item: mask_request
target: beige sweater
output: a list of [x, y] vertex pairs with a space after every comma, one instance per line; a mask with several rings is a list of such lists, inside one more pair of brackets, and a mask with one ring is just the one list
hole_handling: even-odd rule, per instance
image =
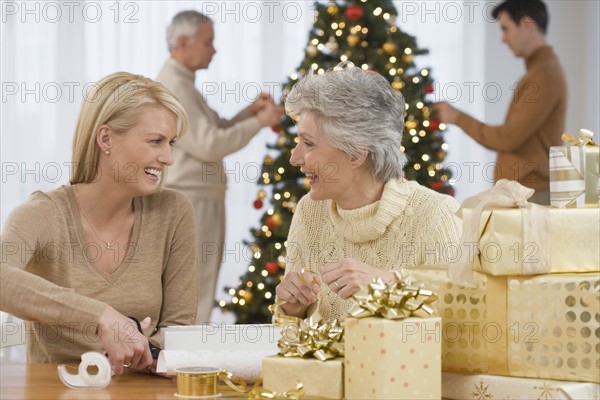
[[[99, 338], [95, 335], [97, 322], [106, 305], [110, 305], [123, 314], [141, 320], [150, 315], [153, 324], [144, 334], [155, 334], [150, 341], [160, 346], [155, 329], [165, 326], [193, 324], [195, 319], [197, 292], [196, 244], [192, 208], [185, 196], [169, 190], [134, 199], [134, 223], [130, 244], [120, 244], [119, 249], [106, 250], [93, 243], [86, 243], [72, 186], [63, 186], [47, 193], [34, 192], [28, 201], [14, 210], [7, 220], [1, 238], [0, 310], [10, 313], [27, 321], [25, 334], [29, 362], [52, 362], [79, 361], [82, 352], [101, 349]], [[99, 251], [127, 251], [124, 261], [113, 274], [108, 274], [95, 267], [94, 260]]]
[[[207, 198], [219, 200], [224, 198], [226, 187], [226, 169], [223, 163], [223, 158], [243, 148], [260, 131], [260, 123], [247, 108], [230, 120], [223, 119], [207, 105], [206, 101], [195, 87], [195, 74], [170, 58], [165, 63], [156, 80], [162, 83], [175, 95], [185, 108], [189, 118], [189, 128], [187, 134], [176, 142], [173, 152], [173, 164], [169, 169], [166, 181], [167, 186], [175, 189], [196, 190], [197, 196]], [[228, 170], [234, 170], [233, 165]]]
[[549, 191], [549, 147], [562, 145], [561, 136], [564, 131], [567, 105], [567, 85], [564, 71], [551, 47], [544, 46], [534, 52], [526, 61], [527, 72], [514, 90], [513, 100], [510, 105], [503, 125], [495, 126], [487, 125], [461, 112], [456, 124], [479, 143], [489, 149], [497, 151], [494, 182], [500, 179], [515, 180], [525, 186], [541, 191]]
[[[437, 193], [411, 181], [391, 180], [386, 184], [380, 201], [355, 210], [342, 210], [332, 200], [314, 201], [307, 195], [300, 200], [293, 218], [287, 242], [286, 271], [298, 271], [304, 268], [318, 274], [322, 266], [326, 263], [349, 257], [372, 266], [387, 270], [398, 269], [402, 267], [410, 268], [425, 264], [432, 264], [446, 261], [446, 255], [452, 257], [451, 253], [459, 242], [462, 231], [461, 221], [454, 214], [459, 204], [451, 197]], [[323, 318], [340, 318], [350, 306], [350, 301], [344, 301], [329, 289], [327, 285], [322, 285], [318, 300], [319, 312]]]

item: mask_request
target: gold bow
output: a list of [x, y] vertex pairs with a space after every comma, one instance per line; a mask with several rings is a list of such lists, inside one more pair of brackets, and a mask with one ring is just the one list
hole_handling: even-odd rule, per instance
[[286, 399], [301, 399], [304, 395], [304, 391], [303, 384], [298, 381], [294, 389], [281, 393], [276, 392], [262, 388], [263, 387], [256, 387], [251, 390], [248, 397], [250, 399], [275, 399], [279, 398]]
[[577, 146], [588, 146], [586, 145], [597, 146], [593, 140], [594, 133], [589, 130], [585, 129], [581, 129], [577, 137], [576, 137], [571, 134], [567, 132], [562, 135], [561, 139], [565, 142], [570, 145]]
[[394, 320], [407, 318], [411, 316], [425, 318], [435, 314], [435, 309], [430, 305], [439, 298], [430, 290], [424, 288], [424, 282], [420, 281], [414, 281], [411, 277], [403, 278], [400, 272], [395, 271], [397, 282], [390, 284], [385, 283], [378, 277], [373, 283], [366, 285], [362, 285], [357, 293], [352, 296], [354, 302], [348, 313], [351, 317], [360, 318], [375, 316], [379, 316], [388, 319]]
[[340, 356], [344, 356], [344, 349], [343, 338], [344, 330], [337, 319], [329, 321], [323, 321], [318, 313], [316, 312], [309, 317], [297, 323], [292, 324], [288, 324], [282, 332], [282, 336], [277, 343], [280, 350], [278, 354], [285, 357], [298, 357], [307, 358], [311, 356], [320, 360], [325, 361]]

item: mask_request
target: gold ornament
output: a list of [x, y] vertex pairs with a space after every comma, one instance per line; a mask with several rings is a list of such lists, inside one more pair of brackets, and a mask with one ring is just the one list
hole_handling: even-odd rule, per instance
[[387, 42], [383, 44], [383, 50], [387, 55], [391, 55], [390, 56], [395, 54], [397, 48], [395, 44], [390, 42]]
[[311, 57], [315, 57], [317, 55], [318, 51], [317, 47], [311, 44], [307, 46], [306, 50], [307, 54]]
[[265, 156], [264, 160], [264, 164], [269, 165], [273, 164], [274, 161], [273, 160], [271, 156], [267, 155], [268, 156]]
[[336, 39], [332, 36], [331, 35], [326, 45], [327, 49], [331, 52], [337, 52], [339, 46]]
[[280, 215], [279, 214], [276, 214], [272, 215], [272, 220], [274, 224], [278, 226], [281, 225], [282, 221], [282, 219]]
[[339, 14], [339, 7], [336, 5], [338, 4], [331, 4], [327, 7], [327, 11], [331, 16], [335, 16]]
[[252, 292], [248, 291], [245, 291], [244, 295], [242, 296], [245, 301], [247, 302], [251, 301], [253, 296]]
[[402, 61], [407, 64], [412, 64], [414, 59], [414, 58], [413, 54], [406, 54], [402, 55]]
[[347, 37], [347, 43], [352, 47], [354, 47], [359, 43], [360, 39], [357, 35], [353, 34], [352, 34]]

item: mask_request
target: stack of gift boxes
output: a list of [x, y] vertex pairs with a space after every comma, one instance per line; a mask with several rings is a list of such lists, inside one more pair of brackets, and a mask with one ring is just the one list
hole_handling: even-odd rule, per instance
[[380, 315], [345, 319], [345, 356], [324, 361], [276, 356], [263, 359], [264, 387], [282, 393], [302, 382], [307, 395], [330, 398], [461, 399], [526, 398], [575, 399], [600, 399], [600, 245], [599, 172], [598, 149], [584, 131], [579, 138], [567, 138], [570, 145], [551, 149], [551, 187], [553, 207], [542, 207], [526, 202], [531, 192], [515, 182], [501, 181], [491, 190], [465, 202], [461, 208], [465, 233], [449, 264], [410, 269], [410, 278], [422, 282], [438, 296], [432, 304], [441, 319], [433, 315], [397, 319]]

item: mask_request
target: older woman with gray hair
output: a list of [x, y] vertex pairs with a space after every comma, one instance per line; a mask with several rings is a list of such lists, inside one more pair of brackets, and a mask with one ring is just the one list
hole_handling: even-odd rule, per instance
[[349, 298], [364, 284], [379, 276], [388, 283], [396, 279], [393, 270], [443, 262], [447, 254], [460, 239], [461, 225], [454, 213], [459, 205], [453, 198], [435, 192], [403, 177], [403, 167], [406, 159], [401, 147], [405, 108], [404, 98], [381, 75], [346, 64], [341, 64], [323, 74], [309, 74], [297, 83], [286, 98], [286, 112], [297, 121], [298, 143], [292, 154], [290, 163], [300, 168], [310, 182], [310, 192], [299, 201], [288, 236], [286, 274], [276, 289], [277, 299], [283, 304], [277, 309], [285, 315], [304, 318], [310, 306], [317, 306], [322, 318], [341, 318], [350, 305]]

